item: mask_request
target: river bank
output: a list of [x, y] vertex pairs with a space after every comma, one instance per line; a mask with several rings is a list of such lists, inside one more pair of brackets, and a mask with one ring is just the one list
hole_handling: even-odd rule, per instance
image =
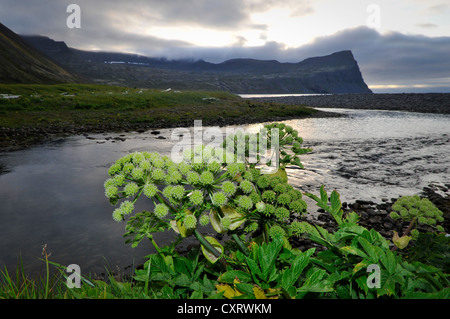
[[216, 126], [220, 127], [229, 126], [281, 121], [294, 119], [313, 118], [339, 117], [344, 115], [337, 113], [318, 110], [315, 110], [306, 114], [299, 114], [294, 116], [284, 115], [275, 115], [270, 111], [266, 114], [255, 116], [250, 113], [244, 114], [238, 117], [228, 117], [223, 115], [219, 115], [215, 118], [207, 118], [203, 119], [202, 116], [195, 117], [175, 121], [164, 119], [160, 119], [160, 121], [142, 122], [137, 123], [125, 120], [120, 122], [104, 122], [93, 125], [86, 124], [78, 126], [53, 124], [42, 126], [24, 126], [16, 128], [0, 127], [0, 152], [15, 151], [46, 142], [56, 138], [66, 137], [76, 135], [86, 135], [104, 133], [122, 133], [135, 132], [142, 133], [148, 131], [154, 131], [155, 136], [158, 129], [192, 127], [195, 119], [202, 120], [203, 126]]
[[305, 105], [316, 108], [334, 108], [384, 110], [414, 112], [444, 114], [450, 114], [450, 93], [406, 93], [402, 94], [344, 94], [322, 95], [289, 96], [277, 97], [255, 97], [250, 99], [255, 101], [281, 103], [296, 105]]
[[340, 116], [336, 113], [327, 112], [299, 105], [247, 100], [225, 92], [189, 92], [145, 90], [106, 86], [68, 85], [48, 86], [26, 85], [0, 85], [0, 92], [10, 95], [14, 93], [14, 98], [0, 98], [0, 151], [12, 151], [29, 147], [55, 138], [76, 135], [115, 132], [143, 132], [157, 129], [193, 126], [194, 120], [202, 120], [204, 126], [216, 126], [239, 125], [302, 118]]

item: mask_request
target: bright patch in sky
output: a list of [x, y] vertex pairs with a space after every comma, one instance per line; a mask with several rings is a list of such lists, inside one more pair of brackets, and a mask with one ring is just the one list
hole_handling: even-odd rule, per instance
[[197, 46], [210, 47], [218, 47], [227, 46], [232, 44], [236, 42], [236, 38], [230, 33], [206, 28], [185, 26], [187, 27], [182, 28], [178, 27], [150, 27], [147, 31], [147, 35], [157, 35], [157, 37], [167, 40], [178, 40], [188, 42], [192, 44]]

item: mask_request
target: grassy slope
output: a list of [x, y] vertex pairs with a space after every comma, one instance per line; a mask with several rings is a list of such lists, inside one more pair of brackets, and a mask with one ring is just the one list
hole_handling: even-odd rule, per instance
[[43, 83], [47, 84], [54, 83], [70, 83], [79, 81], [78, 77], [71, 74], [60, 66], [56, 64], [27, 43], [19, 36], [9, 29], [0, 23], [0, 81], [6, 83]]

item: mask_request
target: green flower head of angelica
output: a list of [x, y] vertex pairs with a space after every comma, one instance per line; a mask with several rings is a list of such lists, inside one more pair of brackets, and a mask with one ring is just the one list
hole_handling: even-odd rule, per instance
[[169, 212], [169, 208], [164, 204], [157, 204], [156, 206], [155, 204], [154, 212], [155, 216], [156, 216], [161, 219], [167, 216], [168, 212]]

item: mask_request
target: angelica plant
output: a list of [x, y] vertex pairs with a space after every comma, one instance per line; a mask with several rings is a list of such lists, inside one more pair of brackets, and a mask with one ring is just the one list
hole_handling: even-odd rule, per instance
[[250, 174], [245, 177], [243, 183], [247, 178], [251, 179], [254, 187], [251, 192], [238, 200], [237, 212], [244, 208], [248, 210], [244, 213], [246, 220], [244, 226], [244, 235], [249, 233], [253, 234], [261, 231], [262, 240], [267, 243], [277, 234], [282, 234], [286, 239], [292, 236], [291, 224], [296, 217], [299, 217], [306, 212], [307, 206], [306, 202], [302, 198], [302, 193], [291, 185], [287, 183], [287, 179], [273, 174], [262, 174], [258, 169], [252, 169]]
[[[241, 130], [234, 134], [230, 134], [223, 143], [223, 147], [227, 150], [240, 155], [240, 159], [246, 163], [250, 168], [254, 168], [262, 164], [269, 166], [276, 166], [279, 170], [283, 171], [287, 165], [292, 165], [303, 169], [304, 167], [300, 160], [300, 155], [310, 152], [312, 149], [302, 147], [303, 139], [298, 135], [298, 131], [294, 129], [290, 126], [283, 123], [266, 124], [257, 134], [244, 134]], [[270, 158], [264, 153], [273, 147], [274, 154], [270, 154]]]
[[[113, 212], [113, 219], [118, 222], [127, 220], [125, 237], [135, 247], [145, 238], [149, 238], [156, 247], [153, 237], [154, 233], [167, 230], [173, 230], [183, 238], [194, 235], [210, 255], [220, 258], [222, 249], [217, 250], [218, 244], [214, 240], [203, 237], [199, 230], [210, 223], [216, 232], [230, 234], [245, 253], [245, 247], [237, 233], [253, 233], [259, 228], [263, 230], [265, 242], [270, 240], [269, 228], [274, 227], [273, 234], [280, 227], [289, 236], [288, 226], [292, 214], [302, 214], [306, 209], [306, 204], [301, 198], [301, 193], [287, 183], [287, 173], [267, 175], [261, 173], [260, 169], [246, 159], [239, 156], [239, 152], [231, 152], [224, 143], [223, 147], [214, 148], [199, 145], [184, 152], [182, 162], [176, 163], [167, 157], [155, 152], [135, 152], [118, 159], [108, 170], [109, 177], [104, 183], [105, 195], [113, 206], [118, 206]], [[280, 136], [280, 158], [274, 161], [283, 165], [289, 163], [301, 166], [298, 158], [287, 154], [288, 149], [297, 155], [310, 151], [299, 147], [302, 141], [297, 132], [288, 126], [273, 124], [267, 128], [274, 127], [282, 132]], [[143, 196], [147, 198], [153, 203], [153, 210], [147, 210], [134, 214], [135, 202]], [[275, 137], [265, 129], [259, 133], [272, 145]], [[234, 147], [245, 149], [248, 155], [252, 147], [239, 144]], [[244, 141], [251, 141], [249, 135]]]
[[[425, 198], [421, 198], [417, 195], [412, 196], [404, 196], [399, 198], [392, 206], [393, 211], [391, 212], [390, 217], [395, 220], [409, 221], [410, 223], [402, 237], [399, 237], [397, 233], [394, 233], [393, 241], [396, 246], [401, 249], [406, 247], [408, 244], [410, 239], [415, 238], [419, 235], [418, 225], [426, 225], [436, 229], [438, 231], [443, 232], [444, 228], [440, 225], [437, 224], [444, 221], [443, 214], [431, 201]], [[412, 237], [408, 236], [410, 233]]]
[[267, 130], [267, 138], [269, 146], [274, 143], [272, 133], [272, 129], [278, 129], [278, 138], [275, 142], [279, 144], [280, 151], [279, 162], [280, 167], [284, 167], [289, 164], [296, 166], [300, 168], [304, 168], [304, 167], [300, 160], [300, 155], [305, 154], [313, 150], [310, 148], [302, 148], [303, 140], [298, 134], [298, 131], [292, 128], [292, 126], [281, 123], [275, 123], [271, 124], [268, 124], [263, 127]]
[[[214, 149], [201, 146], [192, 151], [185, 152], [183, 162], [175, 163], [167, 157], [157, 153], [137, 152], [129, 154], [117, 160], [108, 170], [110, 177], [104, 184], [106, 197], [110, 200], [111, 204], [120, 206], [113, 211], [113, 220], [118, 221], [123, 221], [128, 218], [125, 236], [133, 238], [128, 240], [135, 248], [146, 236], [156, 246], [153, 240], [153, 233], [171, 229], [178, 233], [182, 238], [194, 234], [201, 243], [210, 249], [213, 255], [218, 253], [199, 232], [196, 228], [208, 225], [210, 221], [214, 221], [213, 226], [219, 225], [220, 230], [233, 230], [241, 225], [245, 220], [245, 216], [226, 205], [239, 206], [243, 211], [251, 209], [253, 203], [245, 196], [253, 187], [250, 181], [240, 182], [235, 179], [245, 173], [246, 166], [241, 163], [229, 163], [226, 170], [222, 163], [225, 154], [222, 149]], [[134, 207], [136, 202], [142, 195], [153, 201], [154, 211], [144, 211], [133, 216]]]

